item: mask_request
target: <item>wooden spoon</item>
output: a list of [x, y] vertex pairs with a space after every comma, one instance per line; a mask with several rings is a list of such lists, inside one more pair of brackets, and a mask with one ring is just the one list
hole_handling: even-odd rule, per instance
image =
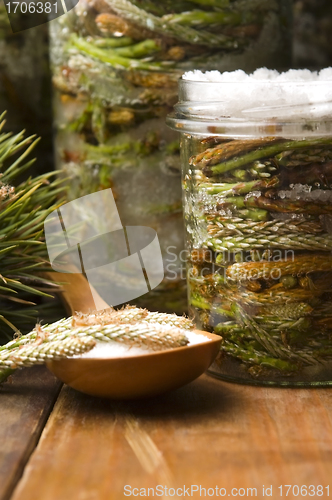
[[74, 315], [76, 312], [89, 313], [97, 309], [98, 310], [107, 309], [110, 307], [100, 296], [93, 287], [91, 287], [83, 274], [75, 272], [77, 268], [73, 267], [73, 273], [48, 272], [43, 274], [48, 278], [61, 284], [59, 293], [69, 315]]
[[[71, 358], [50, 362], [46, 365], [58, 378], [73, 388], [90, 395], [118, 399], [129, 399], [153, 396], [175, 389], [190, 382], [207, 370], [219, 352], [221, 340], [219, 336], [206, 332], [194, 330], [197, 334], [206, 337], [206, 341], [183, 347], [125, 357], [111, 358]], [[63, 282], [61, 291], [62, 297], [71, 314], [78, 312], [88, 313], [94, 310], [95, 306], [99, 309], [110, 308], [94, 290], [94, 300], [90, 286], [85, 277], [81, 274], [48, 273], [48, 277], [58, 282]]]

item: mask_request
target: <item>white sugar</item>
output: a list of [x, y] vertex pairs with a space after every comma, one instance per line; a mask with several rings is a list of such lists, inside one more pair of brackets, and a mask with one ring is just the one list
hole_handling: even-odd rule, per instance
[[190, 331], [186, 332], [186, 337], [187, 337], [189, 341], [188, 346], [195, 345], [193, 344], [198, 344], [203, 342], [207, 342], [212, 340], [201, 334], [198, 334], [194, 332]]
[[[106, 342], [98, 341], [93, 349], [85, 353], [80, 355], [74, 356], [75, 358], [104, 359], [111, 359], [136, 356], [138, 355], [149, 354], [153, 352], [161, 352], [141, 347], [132, 347], [122, 343], [121, 342], [111, 341]], [[186, 336], [190, 342], [186, 346], [191, 346], [192, 345], [210, 341], [210, 339], [203, 335], [201, 335], [191, 331], [186, 331]]]
[[181, 79], [199, 82], [208, 82], [215, 83], [226, 82], [261, 81], [290, 82], [327, 81], [332, 81], [332, 66], [321, 70], [320, 72], [313, 71], [313, 72], [307, 69], [297, 70], [291, 69], [286, 72], [280, 73], [278, 71], [265, 68], [260, 68], [251, 74], [247, 74], [241, 69], [231, 72], [225, 72], [221, 73], [217, 71], [202, 72], [198, 70], [188, 71], [182, 77]]
[[312, 72], [306, 69], [300, 70], [292, 70], [282, 73], [264, 68], [260, 68], [250, 75], [241, 70], [221, 73], [217, 71], [203, 73], [197, 70], [188, 72], [183, 75], [182, 79], [188, 82], [192, 82], [192, 85], [187, 85], [181, 98], [186, 101], [196, 101], [195, 112], [200, 115], [200, 107], [199, 102], [213, 102], [214, 106], [209, 109], [209, 117], [232, 117], [261, 118], [324, 117], [332, 114], [332, 67], [316, 72]]
[[114, 341], [103, 342], [99, 341], [92, 350], [82, 354], [74, 357], [85, 358], [112, 359], [116, 358], [140, 355], [150, 353], [150, 350], [138, 347], [131, 347], [122, 343]]

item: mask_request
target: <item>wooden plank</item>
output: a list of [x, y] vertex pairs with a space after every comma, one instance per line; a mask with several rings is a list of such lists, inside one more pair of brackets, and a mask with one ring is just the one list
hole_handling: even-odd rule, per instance
[[[278, 485], [328, 485], [331, 477], [332, 455], [332, 401], [330, 389], [280, 389], [234, 385], [203, 376], [196, 381], [183, 388], [164, 396], [137, 402], [115, 402], [88, 397], [64, 386], [38, 445], [11, 500], [36, 500], [36, 495], [44, 500], [116, 500], [126, 498], [125, 493], [133, 492], [132, 488], [163, 487], [161, 498], [171, 498], [165, 494], [164, 486], [176, 488], [193, 485], [204, 488], [226, 488], [226, 496], [231, 496], [231, 488], [258, 488], [256, 498], [263, 498], [262, 487], [273, 487], [273, 498], [279, 498]], [[193, 498], [209, 498], [203, 491], [194, 492]], [[298, 498], [295, 488], [295, 496], [289, 493], [287, 498]], [[327, 498], [326, 493], [319, 498]]]
[[24, 467], [37, 443], [43, 428], [60, 390], [61, 384], [45, 367], [37, 367], [15, 371], [10, 380], [0, 385], [0, 500], [7, 500], [10, 496], [23, 471]]

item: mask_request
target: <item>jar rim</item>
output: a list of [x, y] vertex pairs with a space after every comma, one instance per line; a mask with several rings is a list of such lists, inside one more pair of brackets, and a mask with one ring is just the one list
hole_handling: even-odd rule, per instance
[[[207, 82], [179, 79], [179, 102], [175, 105], [173, 113], [168, 115], [166, 122], [171, 129], [190, 134], [201, 135], [231, 136], [244, 138], [271, 135], [293, 138], [324, 136], [332, 135], [332, 81], [275, 81], [267, 80], [231, 82]], [[247, 90], [241, 101], [241, 93], [230, 98], [227, 90], [231, 91], [235, 85]], [[304, 99], [304, 94], [298, 93], [299, 89], [309, 90], [309, 96], [316, 97], [316, 103]], [[265, 95], [261, 92], [265, 87], [273, 88], [272, 101], [267, 100]], [[285, 92], [289, 92], [289, 84], [293, 85], [291, 91], [295, 90], [293, 103], [289, 103]], [[248, 93], [248, 84], [250, 89], [256, 90], [254, 105], [247, 99]]]

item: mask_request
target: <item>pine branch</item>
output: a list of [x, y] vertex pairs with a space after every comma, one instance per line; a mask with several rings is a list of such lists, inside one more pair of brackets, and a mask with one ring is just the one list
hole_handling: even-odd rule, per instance
[[[48, 256], [43, 234], [43, 224], [46, 216], [63, 203], [64, 185], [62, 180], [56, 179], [56, 171], [33, 178], [17, 181], [33, 164], [35, 160], [27, 158], [40, 141], [33, 136], [24, 139], [24, 131], [18, 134], [0, 133], [0, 259], [1, 292], [0, 303], [1, 320], [3, 325], [0, 330], [0, 340], [7, 338], [17, 329], [27, 329], [32, 327], [31, 321], [35, 322], [39, 315], [38, 308], [41, 304], [31, 304], [31, 297], [55, 297], [50, 293], [46, 293], [41, 290], [38, 282], [35, 278], [37, 272], [45, 268], [48, 261]], [[35, 280], [36, 285], [28, 285], [23, 282], [27, 279]], [[0, 119], [0, 131], [4, 125], [4, 114]], [[12, 318], [10, 322], [6, 317]]]

